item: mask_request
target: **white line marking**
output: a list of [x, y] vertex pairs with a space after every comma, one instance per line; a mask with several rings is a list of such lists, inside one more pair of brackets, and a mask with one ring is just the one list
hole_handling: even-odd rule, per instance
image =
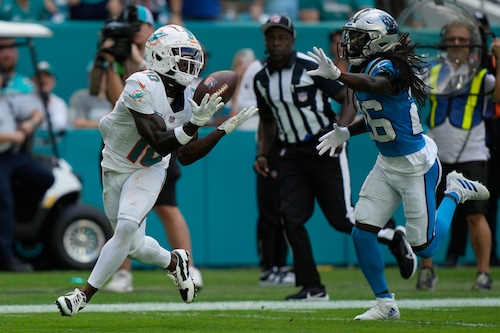
[[[205, 311], [214, 310], [218, 311], [239, 310], [291, 310], [316, 309], [369, 308], [372, 302], [364, 300], [335, 300], [337, 301], [319, 302], [309, 301], [305, 302], [267, 301], [216, 302], [196, 302], [191, 304], [181, 303], [148, 303], [104, 304], [90, 304], [85, 308], [84, 312], [142, 312], [175, 311]], [[500, 307], [500, 298], [471, 298], [455, 299], [450, 298], [446, 299], [412, 300], [397, 300], [398, 308], [418, 309], [470, 307]], [[58, 312], [57, 305], [8, 305], [0, 306], [0, 314], [17, 313], [43, 313]]]

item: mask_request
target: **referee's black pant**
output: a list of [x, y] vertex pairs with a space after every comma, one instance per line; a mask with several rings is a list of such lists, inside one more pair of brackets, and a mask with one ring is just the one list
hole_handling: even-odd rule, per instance
[[280, 182], [281, 212], [287, 238], [292, 249], [296, 284], [305, 288], [321, 286], [321, 280], [313, 255], [309, 236], [305, 224], [313, 214], [316, 199], [329, 224], [339, 231], [350, 234], [354, 224], [348, 219], [348, 210], [352, 212], [351, 197], [346, 198], [345, 193], [351, 194], [346, 150], [342, 152], [339, 157], [331, 157], [327, 154], [320, 156], [315, 148], [318, 140], [312, 140], [307, 143], [295, 145], [287, 145], [281, 160], [280, 171]]

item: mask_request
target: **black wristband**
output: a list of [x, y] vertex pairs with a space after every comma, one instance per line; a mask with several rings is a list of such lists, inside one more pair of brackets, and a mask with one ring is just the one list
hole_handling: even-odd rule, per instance
[[267, 156], [263, 154], [258, 154], [255, 158], [255, 160], [257, 160], [262, 157], [267, 159]]

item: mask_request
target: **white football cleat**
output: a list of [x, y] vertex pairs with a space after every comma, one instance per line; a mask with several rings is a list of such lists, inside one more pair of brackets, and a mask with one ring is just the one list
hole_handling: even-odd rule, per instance
[[381, 320], [400, 319], [400, 313], [398, 307], [396, 303], [394, 294], [391, 294], [392, 298], [376, 298], [376, 304], [369, 310], [364, 313], [359, 315], [354, 318], [354, 320]]
[[445, 194], [450, 194], [448, 193], [455, 192], [459, 197], [459, 203], [463, 203], [468, 200], [488, 200], [490, 196], [488, 189], [484, 185], [477, 181], [470, 180], [463, 176], [462, 174], [455, 171], [452, 171], [447, 175], [446, 180], [446, 189]]
[[189, 303], [193, 302], [194, 298], [196, 295], [195, 285], [190, 275], [188, 266], [190, 253], [188, 251], [181, 249], [172, 250], [172, 254], [177, 257], [177, 264], [174, 272], [169, 272], [169, 276], [176, 285], [178, 286], [180, 294], [184, 302]]
[[63, 296], [58, 297], [55, 303], [58, 307], [61, 315], [66, 316], [73, 316], [81, 310], [86, 306], [86, 295], [76, 287], [73, 292], [70, 292]]

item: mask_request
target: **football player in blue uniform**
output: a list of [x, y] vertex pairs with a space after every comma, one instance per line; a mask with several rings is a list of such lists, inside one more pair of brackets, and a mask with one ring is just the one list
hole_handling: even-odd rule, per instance
[[323, 50], [316, 48], [308, 54], [318, 61], [320, 67], [307, 73], [341, 81], [354, 90], [356, 105], [363, 118], [346, 127], [334, 125], [334, 129], [320, 138], [317, 148], [320, 155], [329, 152], [333, 156], [336, 148], [352, 136], [367, 132], [379, 150], [379, 154], [374, 166], [363, 184], [355, 210], [356, 225], [353, 229], [352, 236], [359, 265], [376, 298], [376, 304], [365, 313], [355, 316], [354, 320], [371, 320], [400, 319], [400, 314], [394, 296], [389, 290], [384, 273], [384, 260], [377, 241], [377, 234], [402, 201], [406, 220], [407, 239], [418, 256], [426, 258], [434, 254], [448, 231], [456, 206], [468, 200], [486, 200], [489, 196], [488, 190], [479, 182], [470, 180], [455, 171], [447, 175], [445, 197], [438, 208], [436, 205], [436, 189], [441, 177], [441, 165], [437, 155], [437, 147], [433, 140], [424, 134], [418, 111], [418, 105], [424, 105], [427, 99], [426, 86], [418, 76], [425, 65], [413, 52], [415, 45], [409, 43], [408, 34], [401, 34], [395, 19], [382, 10], [370, 8], [359, 11], [343, 27], [341, 42], [345, 49], [345, 56], [351, 64], [348, 73], [341, 72], [325, 54]]

